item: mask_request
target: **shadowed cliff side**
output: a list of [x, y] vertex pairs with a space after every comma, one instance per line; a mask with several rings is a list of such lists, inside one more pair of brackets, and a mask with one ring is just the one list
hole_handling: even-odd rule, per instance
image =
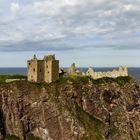
[[26, 81], [17, 81], [9, 83], [4, 83], [0, 84], [0, 139], [10, 140], [11, 139], [30, 140], [125, 140], [123, 139], [132, 140], [136, 140], [140, 139], [140, 87], [132, 78], [128, 77], [119, 77], [115, 79], [109, 78], [104, 78], [96, 80], [89, 79], [88, 77], [78, 77], [75, 76], [71, 77], [62, 77], [57, 81], [53, 83], [49, 84], [43, 83], [38, 84], [36, 83], [30, 83]]

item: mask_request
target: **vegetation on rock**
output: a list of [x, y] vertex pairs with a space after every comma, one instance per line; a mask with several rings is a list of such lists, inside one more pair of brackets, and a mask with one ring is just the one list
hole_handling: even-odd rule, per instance
[[0, 82], [4, 82], [8, 79], [27, 79], [27, 76], [23, 75], [0, 75]]

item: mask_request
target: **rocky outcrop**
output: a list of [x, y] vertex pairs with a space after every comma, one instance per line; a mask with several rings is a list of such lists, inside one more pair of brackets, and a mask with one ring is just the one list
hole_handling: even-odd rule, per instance
[[41, 83], [39, 84], [35, 83], [31, 83], [24, 81], [15, 81], [10, 83], [6, 83], [0, 84], [0, 139], [4, 139], [4, 137], [10, 137], [14, 136], [20, 138], [20, 140], [27, 140], [31, 139], [52, 140], [140, 140], [140, 86], [136, 83], [131, 78], [127, 77], [115, 79], [110, 79], [106, 78], [102, 79], [94, 80], [84, 77], [66, 78], [60, 78], [60, 79], [54, 83], [49, 84]]

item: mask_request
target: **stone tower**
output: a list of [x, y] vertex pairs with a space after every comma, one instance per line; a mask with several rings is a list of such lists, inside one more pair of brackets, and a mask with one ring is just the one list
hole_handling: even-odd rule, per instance
[[76, 75], [76, 68], [75, 63], [72, 63], [71, 65], [66, 71], [68, 75]]
[[34, 54], [34, 57], [32, 59], [27, 61], [27, 66], [28, 64], [27, 69], [28, 81], [39, 82], [45, 82], [50, 83], [57, 80], [59, 77], [59, 60], [55, 60], [55, 56], [53, 55], [45, 56], [43, 60], [38, 60], [36, 56]]
[[57, 60], [55, 60], [55, 56], [53, 55], [47, 55], [49, 56], [45, 56], [44, 59], [44, 81], [49, 83], [53, 81], [56, 81], [59, 77], [59, 61]]

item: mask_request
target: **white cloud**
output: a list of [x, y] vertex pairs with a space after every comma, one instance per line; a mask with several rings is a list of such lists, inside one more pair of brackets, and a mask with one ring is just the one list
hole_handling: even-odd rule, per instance
[[20, 10], [20, 7], [18, 3], [16, 2], [12, 2], [11, 5], [11, 12], [15, 14]]
[[68, 7], [72, 7], [77, 5], [79, 1], [77, 0], [49, 0], [45, 1], [38, 1], [34, 2], [33, 7], [33, 8], [35, 12], [35, 13], [45, 15], [56, 15], [60, 13], [63, 8]]
[[[55, 47], [54, 42], [59, 45], [61, 45], [57, 47], [63, 48], [71, 45], [71, 40], [73, 47], [75, 42], [75, 47], [79, 48], [84, 44], [81, 44], [82, 40], [81, 37], [87, 39], [90, 43], [87, 45], [92, 46], [96, 45], [92, 42], [97, 38], [101, 38], [104, 40], [108, 41], [108, 45], [117, 47], [109, 40], [126, 40], [127, 45], [127, 38], [135, 37], [140, 34], [140, 1], [133, 2], [129, 0], [119, 0], [115, 1], [105, 0], [34, 0], [29, 3], [24, 1], [24, 5], [21, 1], [20, 4], [16, 2], [11, 2], [11, 9], [12, 13], [16, 16], [15, 20], [6, 24], [6, 25], [0, 22], [0, 30], [4, 33], [0, 35], [0, 42], [5, 44], [4, 41], [10, 44], [11, 42], [19, 45], [24, 43], [27, 44], [30, 42], [38, 42], [38, 49], [41, 42], [48, 42], [53, 47], [48, 47], [53, 49], [54, 45]], [[136, 39], [134, 42], [138, 47], [139, 39]], [[36, 49], [33, 45], [32, 49]], [[104, 46], [103, 42], [100, 43]], [[59, 42], [64, 42], [62, 44]], [[42, 47], [39, 48], [42, 49]]]

